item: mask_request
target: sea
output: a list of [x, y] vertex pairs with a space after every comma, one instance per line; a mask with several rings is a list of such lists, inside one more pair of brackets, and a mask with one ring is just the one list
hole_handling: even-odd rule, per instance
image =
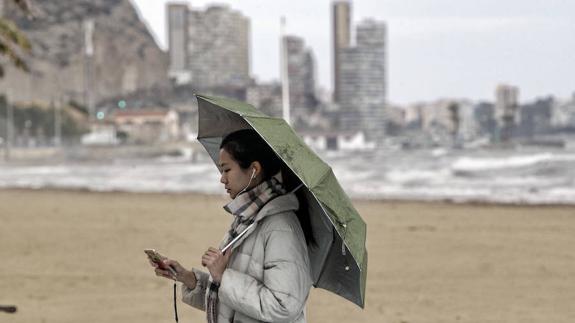
[[[368, 199], [467, 202], [540, 205], [545, 204], [558, 204], [575, 205], [575, 149], [524, 148], [520, 149], [482, 149], [464, 150], [437, 148], [417, 150], [389, 150], [358, 152], [318, 152], [321, 158], [331, 166], [340, 184], [351, 198]], [[125, 158], [100, 161], [72, 161], [44, 164], [22, 164], [8, 163], [0, 164], [0, 188], [51, 189], [74, 189], [103, 192], [116, 191], [132, 192], [187, 193], [192, 192], [221, 195], [225, 194], [223, 186], [219, 181], [219, 171], [205, 153], [191, 158], [190, 153], [185, 151], [177, 156], [169, 155], [152, 158]]]

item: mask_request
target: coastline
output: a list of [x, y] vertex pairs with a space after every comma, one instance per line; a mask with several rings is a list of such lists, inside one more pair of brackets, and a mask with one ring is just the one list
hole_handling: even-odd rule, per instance
[[[396, 204], [446, 205], [456, 205], [474, 207], [485, 207], [489, 206], [498, 207], [521, 208], [575, 208], [575, 201], [562, 203], [540, 203], [527, 201], [523, 203], [517, 202], [505, 202], [476, 199], [471, 199], [463, 200], [451, 198], [424, 199], [410, 198], [361, 197], [350, 197], [353, 203], [373, 203]], [[78, 193], [111, 194], [141, 195], [160, 196], [164, 195], [185, 196], [202, 196], [208, 198], [219, 198], [225, 201], [227, 195], [197, 191], [167, 191], [163, 192], [157, 191], [135, 191], [117, 190], [113, 189], [109, 190], [96, 190], [85, 187], [80, 188], [52, 186], [53, 187], [41, 187], [37, 188], [27, 187], [22, 188], [16, 187], [0, 187], [0, 194], [3, 192], [18, 191], [65, 193]]]

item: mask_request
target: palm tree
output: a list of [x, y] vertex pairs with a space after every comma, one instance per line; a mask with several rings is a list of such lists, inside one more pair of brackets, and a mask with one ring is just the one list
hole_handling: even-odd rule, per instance
[[[26, 37], [16, 26], [13, 22], [0, 16], [0, 58], [5, 57], [10, 61], [18, 68], [28, 72], [30, 69], [22, 57], [22, 53], [30, 52], [31, 46]], [[30, 5], [28, 0], [10, 0], [29, 17], [31, 17]], [[0, 77], [4, 77], [4, 67], [0, 63]]]

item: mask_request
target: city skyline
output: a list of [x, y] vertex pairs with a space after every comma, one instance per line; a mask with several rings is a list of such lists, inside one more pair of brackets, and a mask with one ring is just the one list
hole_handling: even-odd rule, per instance
[[[468, 98], [472, 100], [494, 100], [494, 88], [501, 83], [515, 84], [521, 91], [520, 102], [526, 102], [542, 96], [553, 95], [561, 98], [570, 97], [575, 90], [569, 78], [569, 71], [575, 70], [575, 61], [571, 57], [575, 47], [572, 36], [575, 32], [575, 4], [559, 0], [553, 0], [543, 3], [533, 0], [504, 2], [489, 0], [478, 3], [464, 3], [452, 0], [440, 0], [433, 3], [418, 1], [407, 3], [394, 0], [352, 1], [352, 25], [356, 26], [362, 20], [369, 18], [387, 22], [389, 30], [389, 102], [401, 104], [445, 98]], [[312, 50], [317, 62], [318, 85], [324, 89], [332, 91], [332, 69], [331, 0], [309, 2], [276, 1], [274, 7], [255, 0], [243, 0], [239, 2], [217, 1], [241, 12], [252, 21], [252, 75], [259, 81], [279, 80], [279, 40], [280, 18], [283, 14], [287, 20], [287, 33], [302, 37]], [[133, 0], [162, 48], [166, 49], [165, 6], [169, 1]], [[203, 9], [214, 1], [199, 0], [186, 3], [196, 9]]]

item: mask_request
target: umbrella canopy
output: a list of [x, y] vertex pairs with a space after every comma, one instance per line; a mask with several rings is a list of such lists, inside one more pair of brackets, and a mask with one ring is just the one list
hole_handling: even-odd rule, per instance
[[311, 263], [314, 286], [331, 291], [353, 302], [363, 308], [365, 301], [365, 288], [367, 272], [367, 252], [365, 247], [366, 233], [366, 225], [339, 184], [331, 168], [312, 151], [283, 119], [270, 117], [262, 113], [247, 103], [220, 97], [197, 95], [199, 111], [198, 138], [216, 164], [218, 163], [220, 142], [227, 134], [243, 129], [253, 129], [262, 137], [284, 163], [282, 174], [287, 190], [294, 189], [300, 203], [298, 214], [302, 226], [306, 226], [310, 236], [306, 236]]

